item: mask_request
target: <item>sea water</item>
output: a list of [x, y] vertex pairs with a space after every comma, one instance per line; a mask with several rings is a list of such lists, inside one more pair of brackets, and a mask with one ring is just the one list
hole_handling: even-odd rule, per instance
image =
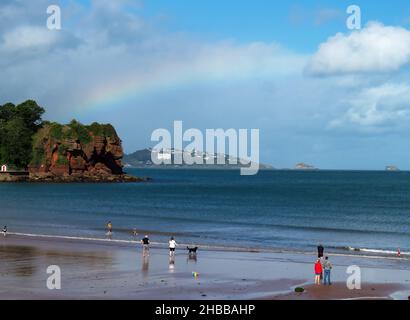
[[[375, 254], [394, 253], [399, 247], [403, 253], [410, 252], [410, 172], [326, 171], [261, 171], [255, 176], [241, 176], [237, 170], [134, 169], [127, 169], [129, 174], [153, 178], [151, 183], [102, 184], [58, 184], [30, 183], [0, 184], [0, 227], [7, 225], [10, 232], [78, 237], [105, 238], [105, 224], [111, 220], [114, 227], [113, 240], [138, 240], [146, 234], [155, 242], [166, 242], [170, 236], [175, 236], [178, 243], [256, 249], [313, 251], [319, 243], [335, 251], [359, 249]], [[131, 233], [135, 228], [138, 234], [135, 239]]]

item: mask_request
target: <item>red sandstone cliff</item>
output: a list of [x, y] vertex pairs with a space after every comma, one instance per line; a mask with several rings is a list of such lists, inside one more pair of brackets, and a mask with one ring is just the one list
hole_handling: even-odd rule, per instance
[[123, 171], [121, 160], [123, 156], [123, 150], [121, 141], [112, 125], [102, 125], [95, 123], [89, 126], [85, 126], [73, 120], [69, 125], [62, 125], [55, 123], [46, 123], [34, 137], [33, 150], [33, 160], [29, 167], [30, 179], [48, 179], [74, 181], [78, 180], [85, 181], [118, 181], [122, 180], [131, 181], [132, 177], [126, 176]]

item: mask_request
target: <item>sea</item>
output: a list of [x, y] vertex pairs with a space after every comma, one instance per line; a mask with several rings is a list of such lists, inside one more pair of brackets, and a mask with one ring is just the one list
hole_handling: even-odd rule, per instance
[[148, 169], [127, 169], [128, 174], [152, 178], [148, 183], [78, 184], [12, 183], [0, 185], [0, 227], [7, 226], [10, 233], [96, 239], [106, 239], [106, 222], [111, 221], [114, 228], [112, 240], [137, 241], [147, 234], [153, 242], [164, 244], [173, 235], [177, 242], [183, 245], [251, 250], [265, 250], [311, 252], [320, 244], [330, 251], [373, 254], [377, 255], [394, 254], [400, 249], [403, 254], [410, 254], [410, 172], [342, 171], [290, 171], [273, 170], [261, 171], [255, 176], [241, 176], [238, 170]]

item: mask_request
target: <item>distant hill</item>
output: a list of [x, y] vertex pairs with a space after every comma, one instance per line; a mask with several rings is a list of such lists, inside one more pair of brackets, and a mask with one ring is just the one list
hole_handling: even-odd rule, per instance
[[[222, 162], [223, 160], [224, 164], [216, 164], [212, 165], [206, 164], [196, 164], [192, 165], [184, 163], [178, 165], [174, 163], [175, 154], [179, 154], [183, 155], [184, 151], [174, 150], [169, 150], [162, 153], [155, 150], [149, 149], [143, 149], [130, 154], [126, 154], [123, 159], [124, 167], [133, 167], [137, 168], [146, 167], [164, 167], [187, 168], [198, 168], [196, 169], [205, 168], [241, 168], [247, 167], [250, 165], [242, 165], [238, 158], [231, 157], [227, 155], [221, 154], [211, 155], [207, 153], [201, 152], [195, 152], [191, 153], [191, 156], [196, 157], [200, 159], [202, 158], [204, 162], [208, 159], [212, 157], [214, 158], [214, 163], [216, 163], [218, 159]], [[155, 165], [152, 161], [152, 155], [158, 159], [160, 157], [164, 157], [164, 154], [168, 156], [171, 160], [172, 164]], [[263, 164], [259, 164], [261, 170], [273, 169], [273, 167], [269, 165]], [[237, 164], [230, 164], [229, 161], [235, 159]]]

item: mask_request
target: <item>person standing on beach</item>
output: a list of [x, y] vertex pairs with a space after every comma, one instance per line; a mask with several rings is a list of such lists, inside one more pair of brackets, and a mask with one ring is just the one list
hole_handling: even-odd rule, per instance
[[[320, 260], [322, 264], [322, 271], [323, 269], [323, 265], [324, 261], [323, 256], [324, 258], [324, 248], [322, 244], [319, 244], [318, 248], [317, 246], [318, 253], [318, 257]], [[321, 281], [323, 278], [323, 272], [320, 277]]]
[[321, 276], [323, 271], [322, 264], [320, 259], [317, 259], [314, 266], [315, 276], [315, 284], [320, 285], [321, 283]]
[[4, 237], [6, 237], [7, 233], [7, 226], [4, 226], [3, 230], [2, 231]]
[[325, 258], [324, 266], [323, 264], [324, 274], [324, 285], [329, 284], [327, 285], [331, 285], [331, 282], [330, 277], [331, 271], [333, 267], [329, 260], [328, 259], [327, 255]]
[[141, 241], [141, 242], [143, 246], [143, 256], [149, 256], [149, 246], [150, 242], [148, 236], [149, 235], [145, 235], [145, 236]]
[[324, 248], [321, 244], [317, 247], [318, 253], [318, 257], [319, 259], [323, 258], [324, 252]]
[[175, 256], [175, 251], [177, 244], [174, 238], [175, 237], [171, 237], [169, 241], [169, 244], [170, 256]]

